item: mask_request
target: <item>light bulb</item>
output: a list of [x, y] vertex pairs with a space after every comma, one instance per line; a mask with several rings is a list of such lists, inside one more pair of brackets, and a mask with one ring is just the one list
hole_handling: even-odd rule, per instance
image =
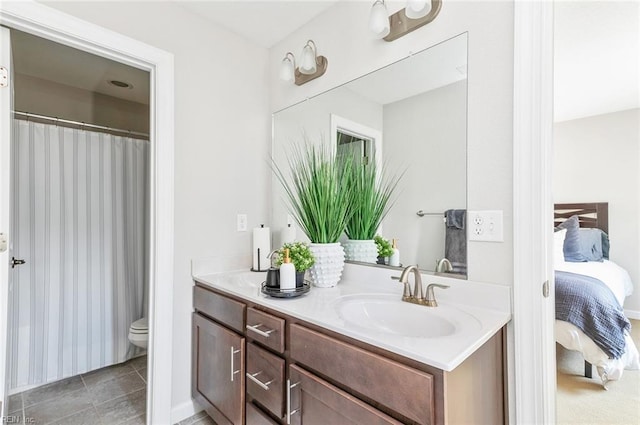
[[280, 78], [285, 81], [292, 81], [294, 77], [294, 62], [289, 56], [293, 57], [292, 53], [288, 53], [283, 59], [281, 64], [280, 73]]
[[299, 69], [300, 73], [308, 75], [315, 73], [317, 69], [316, 58], [316, 53], [313, 48], [311, 42], [308, 42], [303, 49], [300, 62]]
[[413, 19], [418, 19], [423, 17], [427, 15], [431, 10], [431, 0], [407, 0], [407, 4], [405, 10], [405, 14], [408, 18]]
[[389, 15], [383, 0], [376, 0], [372, 7], [370, 14], [369, 25], [370, 30], [372, 31], [377, 38], [383, 38], [389, 34], [390, 30]]

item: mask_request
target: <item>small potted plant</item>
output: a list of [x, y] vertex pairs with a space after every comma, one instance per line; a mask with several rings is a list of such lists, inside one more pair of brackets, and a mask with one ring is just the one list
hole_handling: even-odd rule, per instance
[[391, 242], [379, 235], [377, 235], [373, 238], [376, 244], [378, 257], [377, 264], [386, 264], [388, 260], [386, 259], [393, 254], [393, 250]]
[[278, 268], [283, 262], [285, 249], [289, 248], [289, 254], [291, 261], [294, 265], [296, 270], [296, 286], [299, 287], [303, 286], [305, 271], [312, 267], [315, 262], [313, 255], [307, 244], [302, 242], [295, 242], [291, 243], [285, 243], [281, 248], [276, 251], [275, 264]]

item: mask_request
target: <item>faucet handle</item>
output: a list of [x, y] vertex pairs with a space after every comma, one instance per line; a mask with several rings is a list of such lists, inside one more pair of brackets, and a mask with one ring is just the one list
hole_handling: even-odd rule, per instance
[[407, 299], [412, 297], [408, 281], [402, 282], [402, 281], [400, 276], [391, 276], [391, 279], [399, 281], [404, 284], [403, 299]]
[[447, 289], [451, 286], [440, 284], [432, 283], [427, 286], [425, 301], [425, 304], [430, 307], [437, 307], [437, 303], [434, 292], [434, 287], [442, 289]]

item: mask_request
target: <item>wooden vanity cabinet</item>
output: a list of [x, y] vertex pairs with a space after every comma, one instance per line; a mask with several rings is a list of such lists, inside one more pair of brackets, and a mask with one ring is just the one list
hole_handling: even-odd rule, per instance
[[271, 310], [241, 298], [223, 294], [197, 285], [194, 290], [193, 339], [193, 396], [207, 411], [217, 424], [277, 425], [374, 424], [444, 425], [465, 424], [505, 424], [503, 331], [500, 331], [450, 373]]

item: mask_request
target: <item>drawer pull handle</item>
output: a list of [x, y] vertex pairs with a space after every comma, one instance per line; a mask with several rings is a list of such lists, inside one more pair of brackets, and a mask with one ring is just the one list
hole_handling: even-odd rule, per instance
[[263, 325], [260, 323], [259, 324], [253, 325], [246, 325], [246, 329], [254, 332], [264, 337], [270, 337], [270, 334], [274, 332], [276, 330], [274, 329], [270, 329], [266, 331], [265, 331], [258, 329], [258, 328]]
[[230, 378], [231, 382], [234, 382], [234, 375], [240, 373], [240, 370], [233, 370], [235, 369], [234, 362], [234, 358], [235, 354], [240, 353], [241, 350], [235, 350], [235, 347], [231, 346], [230, 349], [230, 360], [231, 368], [230, 366], [231, 374]]
[[286, 417], [286, 425], [290, 425], [291, 421], [291, 416], [296, 413], [300, 412], [300, 408], [292, 411], [291, 408], [291, 389], [299, 385], [301, 383], [299, 382], [293, 384], [292, 385], [290, 380], [287, 380], [287, 384]]
[[258, 372], [253, 374], [247, 373], [246, 374], [247, 378], [248, 378], [259, 386], [263, 389], [267, 391], [269, 390], [269, 385], [274, 381], [272, 380], [271, 380], [267, 382], [263, 382], [255, 377], [259, 375], [263, 372], [261, 371]]

